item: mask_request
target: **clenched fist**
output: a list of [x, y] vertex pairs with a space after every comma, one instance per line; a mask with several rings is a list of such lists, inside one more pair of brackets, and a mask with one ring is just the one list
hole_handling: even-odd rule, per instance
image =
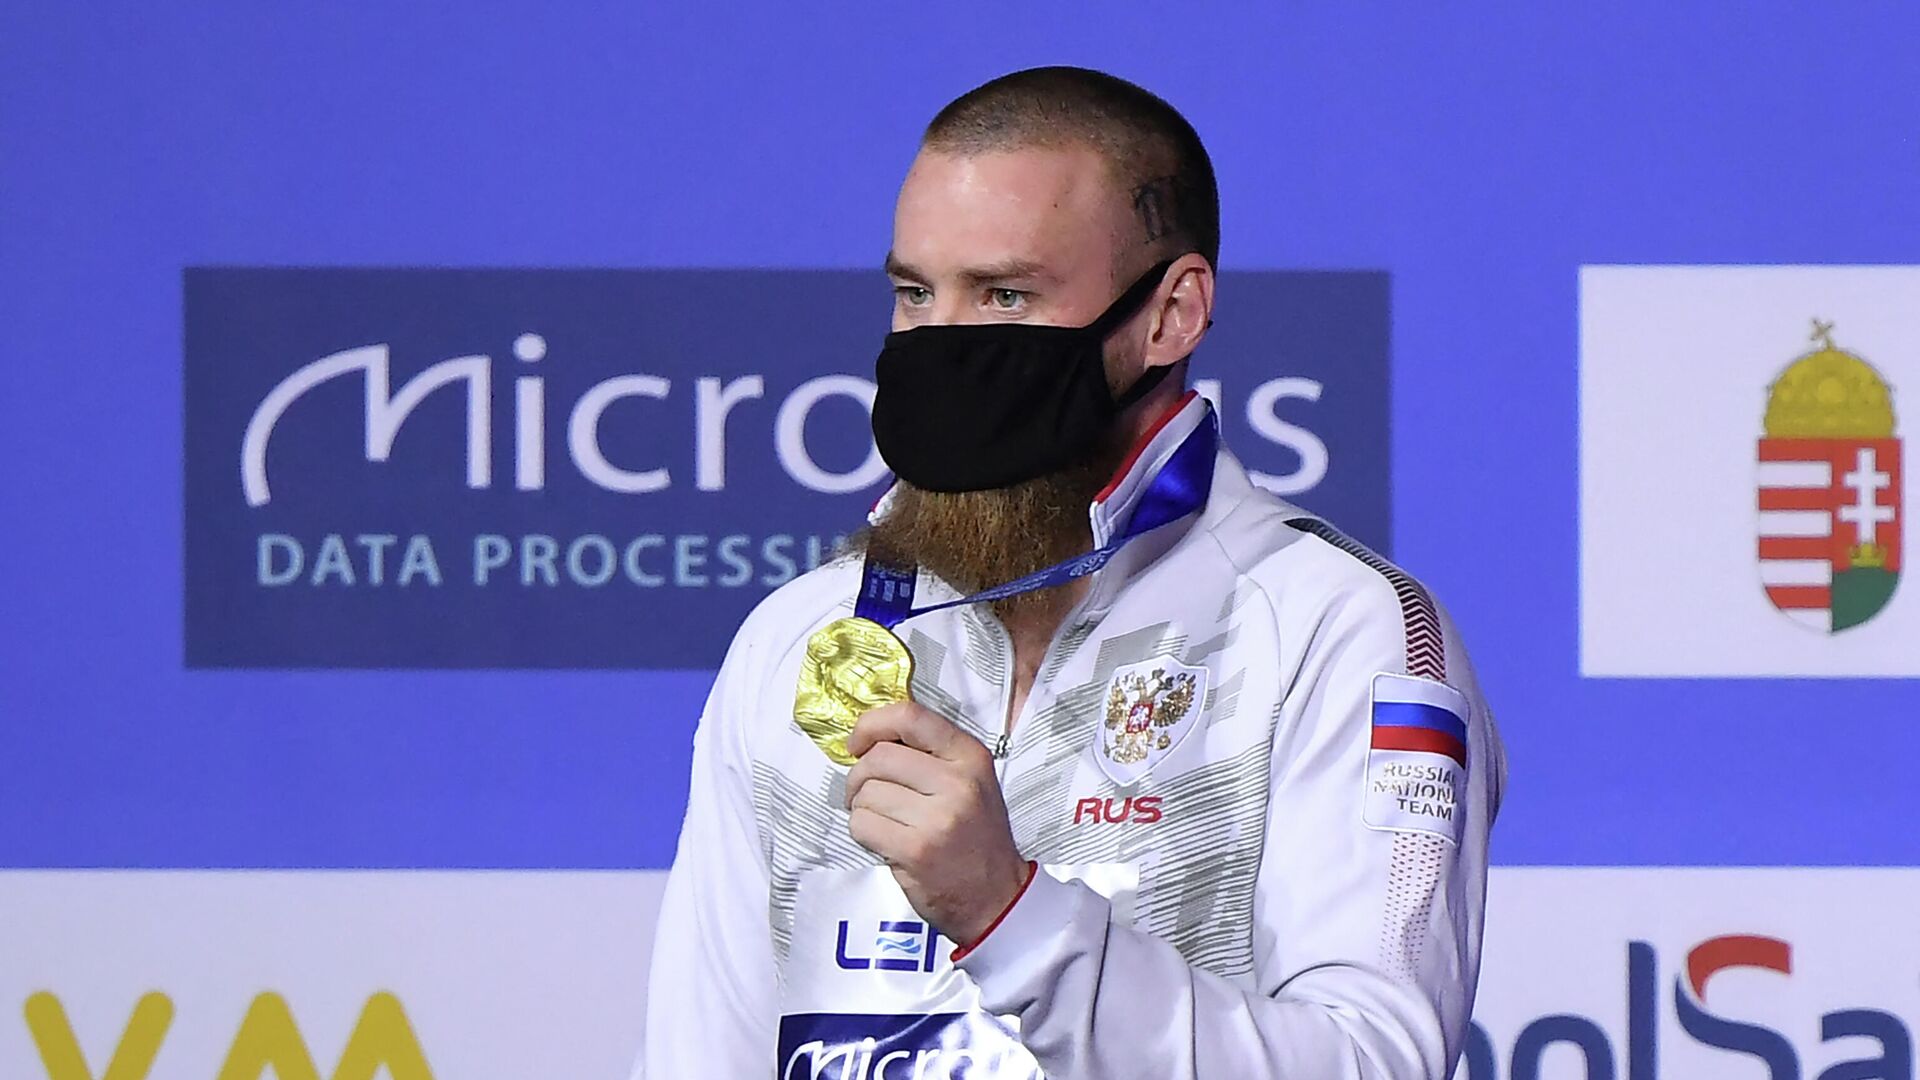
[[1023, 890], [1030, 867], [1016, 849], [991, 755], [979, 741], [938, 714], [910, 701], [874, 709], [861, 716], [847, 740], [848, 751], [859, 759], [846, 780], [850, 836], [886, 861], [914, 909], [943, 935], [964, 947], [975, 943]]

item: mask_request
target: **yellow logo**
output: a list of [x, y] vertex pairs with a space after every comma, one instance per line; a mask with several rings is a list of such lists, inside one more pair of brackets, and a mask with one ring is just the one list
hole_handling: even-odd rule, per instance
[[[85, 1060], [60, 998], [44, 990], [29, 997], [24, 1006], [25, 1019], [49, 1080], [146, 1080], [173, 1018], [172, 1000], [158, 991], [141, 996], [104, 1071], [96, 1077]], [[255, 996], [214, 1080], [261, 1080], [270, 1065], [277, 1080], [322, 1080], [284, 997], [270, 991]], [[391, 1080], [433, 1080], [433, 1075], [398, 998], [384, 991], [372, 995], [365, 1004], [329, 1080], [372, 1080], [383, 1066]]]

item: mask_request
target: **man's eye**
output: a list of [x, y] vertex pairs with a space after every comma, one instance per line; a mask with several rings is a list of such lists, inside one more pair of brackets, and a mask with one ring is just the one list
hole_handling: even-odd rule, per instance
[[991, 290], [989, 295], [991, 304], [997, 309], [1005, 311], [1017, 310], [1024, 301], [1026, 294], [1017, 290], [1005, 288], [996, 288]]
[[921, 286], [905, 285], [895, 286], [894, 292], [899, 300], [908, 306], [922, 306], [931, 301], [931, 291]]

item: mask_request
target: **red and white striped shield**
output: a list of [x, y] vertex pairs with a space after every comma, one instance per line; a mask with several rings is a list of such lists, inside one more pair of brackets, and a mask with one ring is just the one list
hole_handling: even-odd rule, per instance
[[1764, 590], [1774, 606], [1803, 625], [1829, 634], [1869, 621], [1891, 600], [1901, 564], [1901, 446], [1898, 438], [1762, 438], [1758, 450], [1759, 563]]

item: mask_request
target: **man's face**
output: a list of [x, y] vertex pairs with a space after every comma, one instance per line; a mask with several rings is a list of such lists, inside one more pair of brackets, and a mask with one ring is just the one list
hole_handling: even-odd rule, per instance
[[[1110, 306], [1121, 287], [1115, 271], [1138, 270], [1121, 258], [1121, 243], [1141, 243], [1139, 229], [1099, 156], [1090, 149], [1034, 149], [961, 156], [923, 151], [913, 164], [900, 195], [888, 268], [895, 290], [893, 330], [936, 324], [1007, 322], [1075, 326], [1088, 324]], [[899, 485], [887, 515], [867, 540], [884, 558], [923, 566], [965, 591], [1003, 583], [1084, 551], [1090, 542], [1087, 507], [1114, 467], [1115, 448], [1103, 446], [1085, 462], [1005, 489], [944, 494]], [[1066, 602], [1056, 589], [995, 602], [1001, 618], [1054, 609]], [[1137, 348], [1128, 349], [1119, 336], [1109, 342], [1109, 381], [1128, 381], [1141, 362]]]
[[1140, 231], [1101, 157], [1088, 147], [1018, 149], [961, 156], [923, 150], [913, 163], [898, 200], [888, 271], [896, 290], [892, 329], [901, 330], [928, 324], [1016, 322], [1082, 326], [1104, 311], [1117, 294], [1121, 237]]

